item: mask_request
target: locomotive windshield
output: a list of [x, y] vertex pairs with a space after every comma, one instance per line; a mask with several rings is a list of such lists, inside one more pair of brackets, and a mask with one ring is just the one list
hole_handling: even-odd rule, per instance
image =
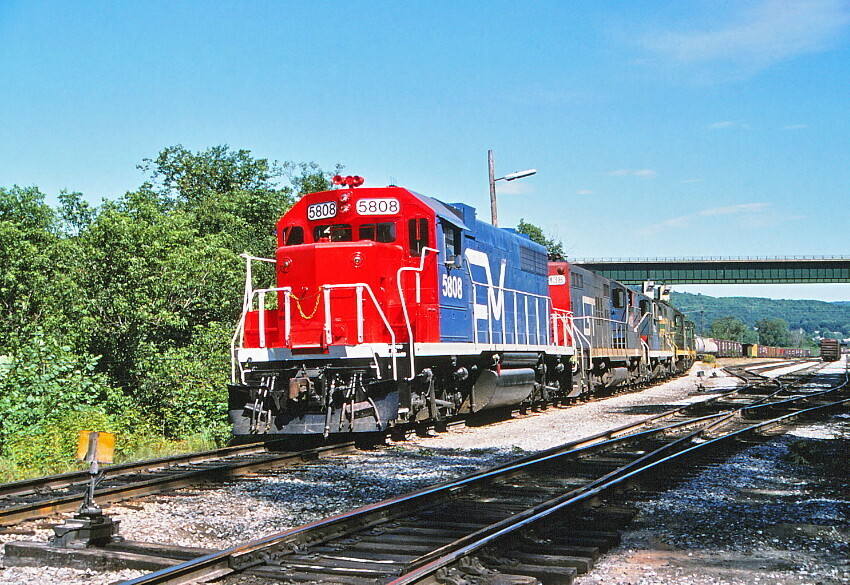
[[281, 238], [285, 246], [299, 245], [304, 243], [304, 229], [300, 226], [291, 226], [283, 228]]
[[316, 226], [313, 231], [314, 241], [319, 242], [323, 240], [335, 242], [353, 241], [353, 233], [351, 225], [345, 224], [336, 224], [334, 225], [326, 225]]
[[387, 223], [367, 224], [360, 226], [358, 233], [358, 240], [369, 240], [381, 243], [393, 243], [396, 239], [396, 231], [394, 223], [388, 222]]

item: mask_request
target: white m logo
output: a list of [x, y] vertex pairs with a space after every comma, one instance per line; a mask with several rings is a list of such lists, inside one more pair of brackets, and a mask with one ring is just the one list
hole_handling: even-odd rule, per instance
[[473, 312], [475, 320], [487, 320], [492, 314], [492, 319], [498, 321], [502, 320], [504, 309], [504, 285], [506, 266], [506, 261], [502, 258], [500, 269], [498, 288], [494, 286], [491, 268], [489, 258], [486, 253], [477, 250], [467, 249], [464, 253], [469, 264], [483, 268], [485, 272], [488, 296], [488, 304], [481, 304], [477, 302], [477, 298], [473, 298]]

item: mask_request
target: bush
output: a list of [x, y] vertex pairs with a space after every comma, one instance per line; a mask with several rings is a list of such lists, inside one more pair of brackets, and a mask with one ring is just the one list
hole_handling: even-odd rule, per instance
[[12, 465], [14, 476], [29, 476], [59, 473], [75, 469], [80, 469], [86, 466], [76, 460], [79, 433], [83, 430], [92, 430], [114, 432], [119, 427], [102, 412], [95, 409], [82, 409], [67, 414], [56, 420], [13, 434], [7, 438], [4, 448], [4, 453], [7, 463]]
[[91, 417], [105, 417], [107, 412], [121, 412], [124, 406], [123, 395], [109, 386], [104, 375], [95, 371], [99, 358], [86, 354], [79, 355], [72, 352], [71, 348], [40, 332], [10, 338], [0, 377], [0, 412], [4, 413], [0, 425], [0, 447], [4, 447], [8, 437], [27, 435], [52, 429], [65, 417], [75, 417], [79, 420], [85, 420]]
[[706, 364], [712, 364], [716, 362], [716, 357], [713, 355], [707, 354], [702, 357], [702, 362]]

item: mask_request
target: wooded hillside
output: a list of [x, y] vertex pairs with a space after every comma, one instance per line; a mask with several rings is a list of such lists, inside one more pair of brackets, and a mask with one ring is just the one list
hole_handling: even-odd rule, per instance
[[697, 332], [707, 332], [713, 321], [722, 317], [733, 316], [738, 318], [749, 327], [754, 327], [758, 321], [765, 319], [782, 319], [787, 322], [791, 331], [802, 329], [809, 335], [819, 334], [825, 337], [850, 337], [850, 301], [838, 302], [828, 302], [812, 300], [784, 300], [750, 297], [715, 297], [704, 295], [672, 291], [671, 296], [671, 303], [685, 313], [696, 325]]

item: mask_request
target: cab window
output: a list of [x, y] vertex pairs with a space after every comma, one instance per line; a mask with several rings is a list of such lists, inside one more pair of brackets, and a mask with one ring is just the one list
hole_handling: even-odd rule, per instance
[[651, 302], [648, 300], [642, 300], [639, 302], [639, 306], [641, 314], [644, 315], [651, 312]]
[[455, 258], [461, 254], [461, 233], [460, 229], [443, 221], [442, 226], [444, 235], [445, 253], [445, 261], [448, 263], [454, 262]]
[[424, 248], [429, 247], [428, 226], [428, 222], [426, 218], [416, 218], [408, 220], [409, 247], [411, 255], [417, 257], [421, 255]]
[[396, 235], [395, 224], [391, 222], [386, 223], [368, 224], [360, 226], [358, 232], [358, 240], [369, 240], [382, 243], [391, 243], [396, 241]]
[[626, 307], [626, 294], [623, 289], [615, 288], [613, 292], [614, 292], [612, 299], [614, 308], [620, 309]]
[[282, 236], [281, 238], [285, 246], [299, 245], [304, 243], [304, 229], [300, 226], [291, 226], [283, 229]]
[[337, 224], [333, 225], [326, 225], [316, 226], [313, 231], [314, 241], [317, 242], [324, 240], [335, 242], [352, 241], [352, 229], [350, 225], [346, 224]]

